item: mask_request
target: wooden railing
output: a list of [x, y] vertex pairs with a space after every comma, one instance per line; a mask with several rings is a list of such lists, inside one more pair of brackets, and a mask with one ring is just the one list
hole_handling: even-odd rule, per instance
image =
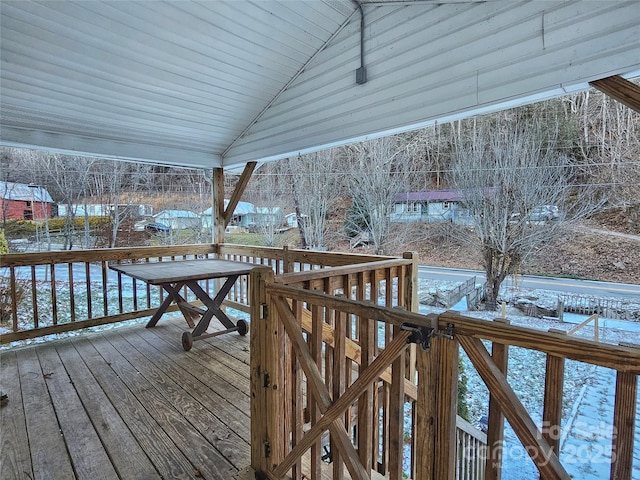
[[[252, 275], [252, 467], [264, 478], [320, 478], [324, 470], [341, 479], [346, 469], [353, 479], [370, 479], [378, 472], [390, 479], [500, 479], [505, 418], [544, 479], [569, 479], [569, 475], [558, 458], [565, 359], [616, 369], [617, 381], [612, 432], [611, 479], [631, 480], [638, 376], [640, 372], [640, 352], [634, 348], [599, 343], [570, 337], [565, 334], [513, 326], [504, 320], [490, 321], [474, 319], [450, 312], [439, 315], [422, 316], [406, 309], [414, 290], [411, 280], [412, 265], [406, 260], [376, 262], [275, 277], [270, 269], [256, 269]], [[528, 348], [547, 354], [543, 416], [541, 426], [535, 423], [507, 380], [509, 346]], [[476, 433], [467, 436], [456, 415], [459, 349], [461, 345], [490, 392], [488, 433], [486, 440]], [[417, 387], [407, 373], [408, 342], [416, 342], [427, 348], [416, 350]], [[483, 341], [492, 343], [490, 354]]]
[[215, 245], [190, 245], [184, 246], [104, 249], [0, 255], [1, 284], [10, 291], [8, 310], [5, 316], [6, 324], [2, 326], [11, 330], [0, 335], [0, 342], [5, 343], [129, 320], [151, 315], [162, 300], [163, 293], [160, 287], [153, 288], [109, 270], [109, 263], [162, 261], [169, 259], [183, 259], [213, 257], [216, 253]]
[[486, 434], [479, 430], [468, 422], [458, 416], [456, 423], [456, 480], [470, 480], [485, 479], [486, 452], [487, 438]]
[[[269, 266], [277, 273], [318, 269], [326, 267], [378, 260], [386, 257], [327, 253], [297, 250], [226, 245], [201, 244], [176, 246], [81, 250], [0, 255], [0, 287], [4, 304], [1, 306], [4, 331], [0, 337], [0, 343], [6, 343], [149, 316], [161, 302], [164, 294], [161, 288], [153, 288], [109, 270], [109, 263], [162, 261], [172, 259], [213, 258], [217, 257]], [[247, 279], [241, 279], [228, 294], [226, 304], [242, 311], [249, 312]], [[202, 287], [208, 289], [214, 287], [208, 283]], [[177, 309], [173, 305], [168, 311]]]

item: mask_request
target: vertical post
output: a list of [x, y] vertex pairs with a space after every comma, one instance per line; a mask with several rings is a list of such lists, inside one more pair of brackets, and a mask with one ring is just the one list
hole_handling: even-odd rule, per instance
[[616, 480], [631, 480], [633, 463], [636, 402], [638, 387], [638, 376], [632, 373], [618, 371], [616, 379], [616, 389], [614, 413], [613, 417], [611, 479]]
[[282, 460], [285, 447], [281, 425], [284, 389], [280, 388], [284, 373], [284, 368], [280, 360], [283, 353], [282, 344], [284, 332], [277, 318], [276, 310], [267, 294], [266, 286], [274, 280], [274, 272], [269, 268], [254, 268], [250, 274], [251, 310], [250, 362], [251, 372], [251, 466], [256, 472], [264, 474], [270, 471]]
[[223, 168], [213, 168], [213, 202], [212, 209], [212, 243], [216, 244], [216, 245], [224, 243], [225, 222], [224, 215], [224, 172]]
[[420, 349], [417, 353], [418, 394], [416, 403], [414, 435], [413, 441], [414, 469], [413, 477], [417, 480], [434, 480], [435, 446], [436, 399], [434, 393], [437, 385], [435, 373], [433, 369], [434, 365], [430, 358], [433, 352], [427, 352]]
[[[501, 480], [502, 455], [504, 438], [504, 416], [499, 406], [493, 397], [490, 394], [489, 406], [487, 436], [487, 442], [485, 480]], [[506, 345], [493, 342], [492, 347], [492, 358], [496, 365], [502, 373], [506, 374], [508, 366], [508, 346]], [[502, 323], [506, 326], [511, 322], [503, 318], [493, 320], [495, 322]]]
[[431, 357], [432, 365], [431, 370], [436, 373], [436, 387], [435, 391], [436, 403], [435, 429], [434, 479], [443, 480], [455, 480], [456, 474], [456, 430], [457, 408], [459, 344], [457, 340], [443, 337], [433, 337], [431, 347]]
[[[408, 311], [415, 312], [419, 312], [418, 289], [418, 266], [418, 254], [415, 252], [403, 252], [403, 258], [412, 260], [411, 268], [407, 271], [408, 275], [405, 284], [405, 306]], [[408, 349], [408, 377], [412, 383], [417, 383], [416, 372], [416, 344], [411, 344]]]
[[[559, 457], [560, 440], [561, 434], [562, 404], [564, 381], [564, 376], [565, 362], [564, 358], [551, 355], [547, 355], [546, 362], [545, 387], [544, 398], [542, 435], [555, 453]], [[549, 332], [565, 334], [566, 331], [550, 329]]]

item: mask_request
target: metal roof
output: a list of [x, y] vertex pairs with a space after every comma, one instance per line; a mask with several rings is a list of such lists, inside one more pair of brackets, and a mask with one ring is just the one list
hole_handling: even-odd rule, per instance
[[42, 186], [0, 181], [0, 198], [3, 199], [17, 201], [32, 201], [46, 203], [53, 203], [53, 200], [47, 189]]
[[[361, 45], [361, 12], [353, 0], [259, 1], [4, 1], [0, 2], [1, 31], [0, 126], [1, 144], [189, 166], [234, 168], [251, 161], [271, 160], [504, 108], [587, 88], [590, 81], [617, 74], [628, 78], [640, 75], [640, 4], [636, 1], [361, 1], [364, 27]], [[361, 65], [362, 51], [367, 83], [356, 83], [356, 71]]]

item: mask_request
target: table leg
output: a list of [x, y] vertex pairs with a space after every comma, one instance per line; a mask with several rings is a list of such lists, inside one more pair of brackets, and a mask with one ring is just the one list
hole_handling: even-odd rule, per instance
[[163, 288], [168, 292], [170, 297], [172, 297], [175, 302], [178, 306], [186, 321], [190, 328], [193, 328], [198, 314], [187, 309], [182, 306], [188, 303], [186, 299], [182, 297], [179, 291], [185, 283], [181, 283], [175, 287], [169, 284], [162, 284]]
[[[209, 311], [213, 312], [211, 316], [216, 316], [221, 323], [228, 329], [236, 326], [230, 318], [222, 311], [220, 307], [226, 296], [239, 276], [240, 275], [231, 275], [225, 282], [213, 299], [207, 294], [197, 282], [188, 282], [187, 285], [197, 297], [208, 309], [208, 313]], [[210, 316], [206, 324], [205, 331], [211, 318]], [[203, 322], [205, 316], [203, 316], [198, 325]]]
[[168, 295], [164, 300], [161, 305], [160, 305], [146, 325], [146, 328], [150, 328], [155, 326], [160, 318], [164, 313], [170, 304], [172, 303], [173, 299], [171, 295]]

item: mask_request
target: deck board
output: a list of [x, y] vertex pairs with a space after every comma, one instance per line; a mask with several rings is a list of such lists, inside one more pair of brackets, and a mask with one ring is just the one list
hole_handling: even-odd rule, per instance
[[105, 393], [97, 382], [75, 347], [69, 342], [61, 342], [55, 346], [57, 351], [78, 394], [81, 399], [94, 427], [111, 459], [119, 477], [124, 480], [145, 480], [160, 479], [159, 474], [112, 403], [105, 398]]
[[0, 351], [2, 371], [0, 386], [10, 400], [0, 411], [0, 479], [58, 478], [63, 479], [192, 479], [231, 480], [239, 470], [250, 464], [249, 376], [248, 357], [248, 338], [232, 334], [233, 339], [213, 338], [197, 343], [189, 353], [181, 348], [180, 336], [186, 325], [182, 318], [164, 319], [156, 328], [144, 329], [144, 323], [50, 341], [32, 346]]
[[42, 371], [36, 349], [25, 349], [17, 352], [18, 364], [26, 424], [27, 433], [31, 455], [34, 479], [47, 478], [76, 478], [66, 449], [65, 440], [60, 433], [60, 427], [49, 394], [46, 383], [46, 376], [52, 372]]
[[76, 477], [80, 479], [110, 479], [116, 476], [115, 469], [102, 445], [99, 435], [93, 427], [90, 419], [75, 389], [68, 388], [71, 382], [58, 354], [53, 346], [48, 346], [37, 350], [42, 371], [45, 372], [45, 380], [54, 409], [71, 458]]
[[26, 429], [26, 419], [25, 419], [17, 359], [15, 352], [8, 352], [0, 355], [1, 389], [11, 401], [0, 409], [0, 449], [2, 461], [0, 461], [0, 478], [33, 478], [32, 464]]
[[[199, 340], [189, 352], [183, 351], [180, 338], [187, 325], [183, 318], [164, 319], [154, 328], [144, 328], [144, 323], [92, 333], [84, 333], [27, 347], [0, 351], [1, 370], [0, 387], [9, 397], [9, 403], [0, 409], [0, 479], [114, 479], [133, 480], [188, 479], [233, 480], [238, 473], [240, 478], [254, 478], [247, 468], [250, 463], [249, 337], [232, 334]], [[330, 479], [332, 467], [324, 465], [322, 479]], [[302, 462], [308, 472], [308, 455]]]

